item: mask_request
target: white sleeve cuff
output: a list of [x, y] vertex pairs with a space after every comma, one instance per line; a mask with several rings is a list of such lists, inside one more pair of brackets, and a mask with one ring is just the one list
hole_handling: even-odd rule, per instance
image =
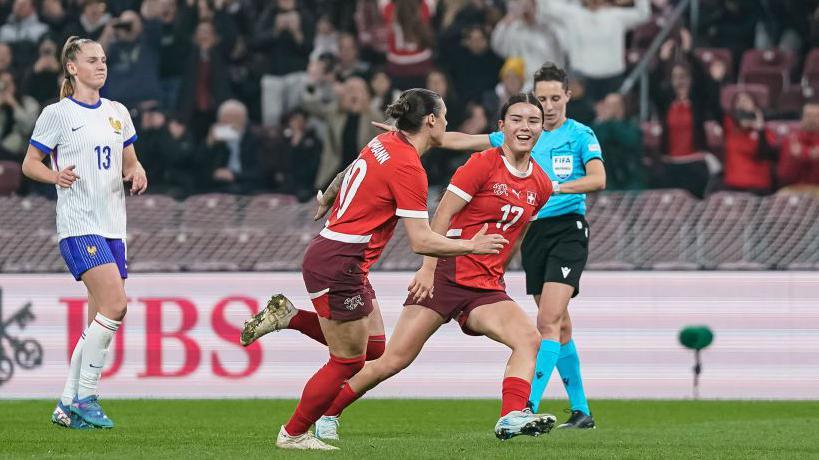
[[467, 202], [471, 201], [473, 197], [469, 194], [452, 184], [448, 184], [447, 190], [453, 193], [461, 198]]
[[395, 213], [398, 217], [411, 218], [428, 218], [428, 212], [425, 210], [409, 210], [397, 208]]

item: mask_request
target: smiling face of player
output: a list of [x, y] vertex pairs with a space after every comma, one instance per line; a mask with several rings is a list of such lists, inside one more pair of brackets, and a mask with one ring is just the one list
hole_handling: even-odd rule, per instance
[[107, 63], [105, 54], [101, 46], [97, 43], [86, 43], [81, 46], [79, 51], [73, 60], [68, 61], [66, 65], [68, 72], [74, 76], [75, 87], [85, 87], [92, 90], [97, 91], [104, 85], [107, 77]]
[[566, 120], [566, 105], [570, 99], [571, 93], [568, 89], [564, 87], [562, 82], [556, 81], [538, 81], [535, 86], [534, 93], [538, 100], [540, 101], [544, 111], [544, 129], [551, 131], [560, 126]]
[[543, 119], [540, 111], [535, 105], [525, 102], [519, 102], [509, 106], [504, 118], [499, 121], [499, 129], [504, 133], [504, 143], [512, 153], [518, 156], [522, 155], [531, 151], [542, 132], [543, 128]]

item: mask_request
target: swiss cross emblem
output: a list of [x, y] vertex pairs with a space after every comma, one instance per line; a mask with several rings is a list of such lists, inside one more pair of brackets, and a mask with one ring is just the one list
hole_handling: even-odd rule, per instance
[[527, 203], [532, 206], [536, 205], [536, 192], [528, 191], [527, 192]]

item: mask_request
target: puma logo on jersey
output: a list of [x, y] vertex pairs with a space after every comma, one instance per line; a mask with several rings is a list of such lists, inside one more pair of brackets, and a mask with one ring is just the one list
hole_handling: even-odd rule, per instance
[[564, 279], [566, 279], [571, 271], [571, 268], [567, 267], [561, 267], [561, 269]]
[[519, 200], [521, 197], [520, 192], [518, 192], [518, 191], [514, 189], [510, 189], [515, 195]]

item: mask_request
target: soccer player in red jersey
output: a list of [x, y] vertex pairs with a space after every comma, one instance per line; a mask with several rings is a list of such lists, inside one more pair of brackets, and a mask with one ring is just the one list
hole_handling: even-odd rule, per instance
[[[555, 417], [547, 414], [534, 414], [526, 407], [541, 335], [519, 305], [506, 294], [503, 278], [505, 268], [515, 249], [510, 244], [496, 254], [437, 258], [427, 257], [410, 285], [409, 296], [384, 354], [368, 364], [346, 384], [327, 413], [336, 416], [365, 392], [408, 366], [415, 358], [431, 335], [443, 324], [455, 318], [466, 334], [483, 335], [508, 346], [512, 350], [503, 380], [501, 416], [495, 427], [495, 435], [502, 440], [521, 434], [536, 435], [548, 432], [555, 424]], [[552, 185], [548, 176], [530, 157], [530, 152], [542, 131], [543, 109], [534, 95], [521, 93], [511, 97], [502, 108], [499, 126], [504, 134], [503, 146], [473, 154], [467, 162], [456, 171], [431, 223], [433, 230], [453, 238], [470, 238], [488, 225], [491, 232], [502, 235], [516, 247], [528, 225], [551, 195]]]
[[447, 257], [470, 254], [498, 254], [508, 241], [500, 234], [487, 234], [487, 225], [477, 231], [470, 240], [452, 240], [432, 231], [429, 224], [427, 209], [427, 179], [419, 157], [442, 138], [446, 125], [446, 107], [440, 96], [426, 89], [412, 89], [402, 93], [399, 99], [387, 108], [387, 114], [397, 120], [398, 131], [382, 134], [372, 139], [346, 171], [324, 228], [309, 245], [304, 256], [302, 274], [330, 353], [330, 360], [307, 381], [297, 408], [288, 423], [281, 428], [276, 443], [279, 448], [329, 450], [338, 449], [317, 439], [308, 429], [328, 408], [340, 391], [344, 382], [353, 376], [364, 366], [368, 337], [370, 315], [377, 303], [367, 276], [369, 269], [377, 260], [393, 233], [398, 218], [402, 217], [413, 251], [420, 254]]

